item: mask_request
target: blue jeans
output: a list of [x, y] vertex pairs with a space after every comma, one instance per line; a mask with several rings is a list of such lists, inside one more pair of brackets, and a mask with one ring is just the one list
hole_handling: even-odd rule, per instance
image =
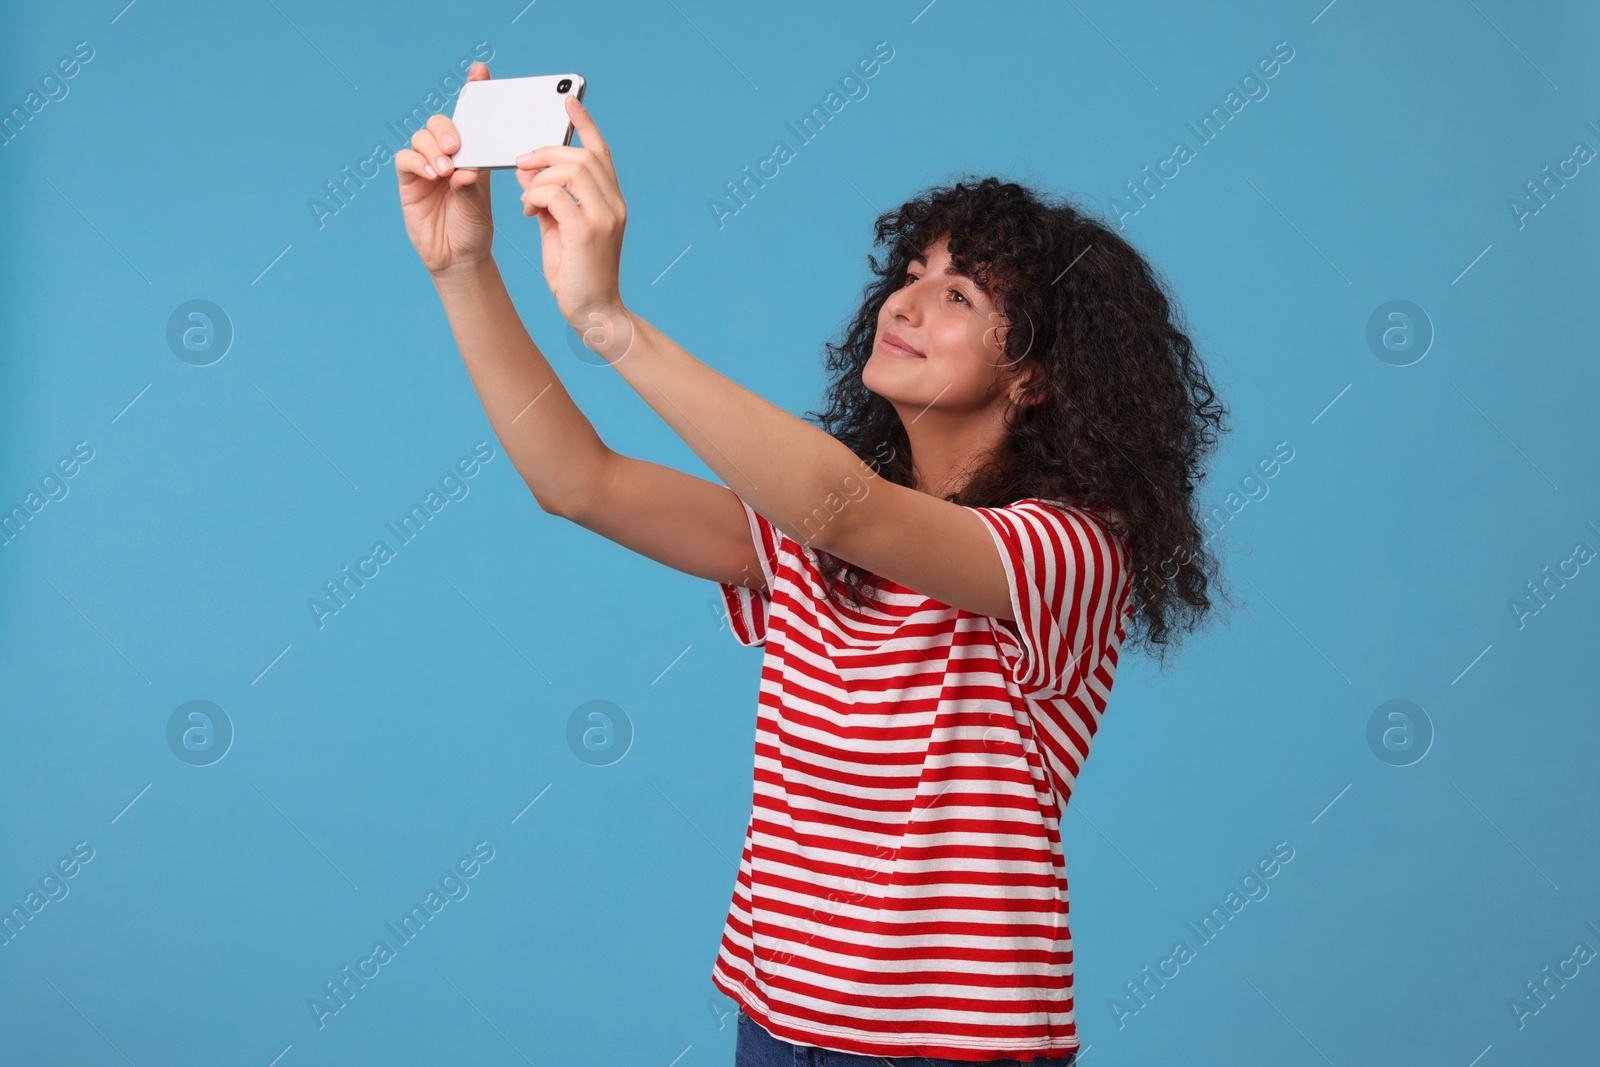
[[919, 1057], [887, 1057], [849, 1053], [790, 1043], [774, 1036], [748, 1016], [741, 1007], [737, 1013], [737, 1031], [735, 1067], [972, 1067], [975, 1062], [999, 1067], [1075, 1067], [1076, 1052], [1069, 1053], [1065, 1058], [1038, 1058], [1028, 1061], [1006, 1058], [977, 1061]]

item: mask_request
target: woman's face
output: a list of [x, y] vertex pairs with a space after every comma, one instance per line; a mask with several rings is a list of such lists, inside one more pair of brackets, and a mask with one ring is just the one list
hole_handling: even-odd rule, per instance
[[[909, 264], [903, 286], [890, 295], [880, 311], [874, 350], [862, 370], [864, 387], [901, 407], [920, 413], [936, 403], [941, 410], [952, 413], [978, 411], [997, 401], [996, 381], [1008, 381], [1017, 375], [1007, 362], [1002, 348], [1009, 323], [996, 304], [968, 275], [954, 272], [945, 238], [940, 238]], [[909, 354], [887, 340], [892, 336], [919, 354]]]

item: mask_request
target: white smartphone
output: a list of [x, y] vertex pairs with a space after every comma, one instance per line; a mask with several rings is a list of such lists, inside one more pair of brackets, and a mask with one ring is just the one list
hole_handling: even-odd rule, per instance
[[517, 157], [538, 147], [569, 144], [574, 132], [565, 104], [566, 96], [576, 95], [581, 103], [587, 81], [576, 73], [469, 81], [460, 89], [451, 118], [461, 139], [460, 148], [451, 157], [456, 168], [515, 169]]

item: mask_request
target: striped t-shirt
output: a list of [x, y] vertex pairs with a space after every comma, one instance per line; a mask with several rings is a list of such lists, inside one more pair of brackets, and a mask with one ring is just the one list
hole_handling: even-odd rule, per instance
[[1086, 509], [1029, 497], [1004, 507], [976, 508], [1001, 551], [1016, 622], [959, 610], [886, 581], [859, 610], [839, 590], [826, 602], [816, 552], [781, 532], [742, 499], [769, 591], [720, 584], [731, 632], [742, 645], [765, 645], [756, 728], [753, 803], [734, 892], [711, 981], [781, 1040], [863, 1055], [964, 1059], [1060, 1057], [1077, 1048], [1067, 881], [1060, 832], [1064, 810], [1105, 706], [1132, 606], [1129, 548]]

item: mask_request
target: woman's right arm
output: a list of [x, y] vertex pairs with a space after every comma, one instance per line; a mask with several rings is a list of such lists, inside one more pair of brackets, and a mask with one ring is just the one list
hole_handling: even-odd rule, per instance
[[[395, 154], [400, 197], [407, 233], [433, 279], [463, 359], [495, 433], [543, 511], [566, 518], [642, 554], [700, 578], [764, 588], [762, 571], [744, 511], [729, 488], [669, 468], [621, 455], [606, 447], [523, 326], [493, 259], [488, 170], [455, 170], [449, 158], [460, 146], [452, 122], [440, 113], [414, 134], [411, 147]], [[488, 67], [480, 62], [469, 71], [468, 80], [488, 79]]]
[[764, 590], [765, 582], [746, 516], [736, 496], [728, 488], [671, 468], [617, 453], [605, 445], [524, 328], [492, 258], [455, 272], [438, 273], [433, 278], [468, 371], [500, 442], [544, 511], [561, 516], [663, 564], [699, 577]]
[[463, 361], [490, 422], [506, 452], [545, 512], [566, 516], [602, 483], [601, 472], [609, 452], [522, 324], [494, 260], [487, 256], [433, 274], [433, 279]]
[[665, 466], [629, 457], [607, 448], [522, 325], [492, 257], [433, 277], [471, 379], [499, 440], [543, 510], [565, 518], [652, 559], [701, 578], [764, 589], [765, 582], [746, 516], [735, 495], [726, 487]]

